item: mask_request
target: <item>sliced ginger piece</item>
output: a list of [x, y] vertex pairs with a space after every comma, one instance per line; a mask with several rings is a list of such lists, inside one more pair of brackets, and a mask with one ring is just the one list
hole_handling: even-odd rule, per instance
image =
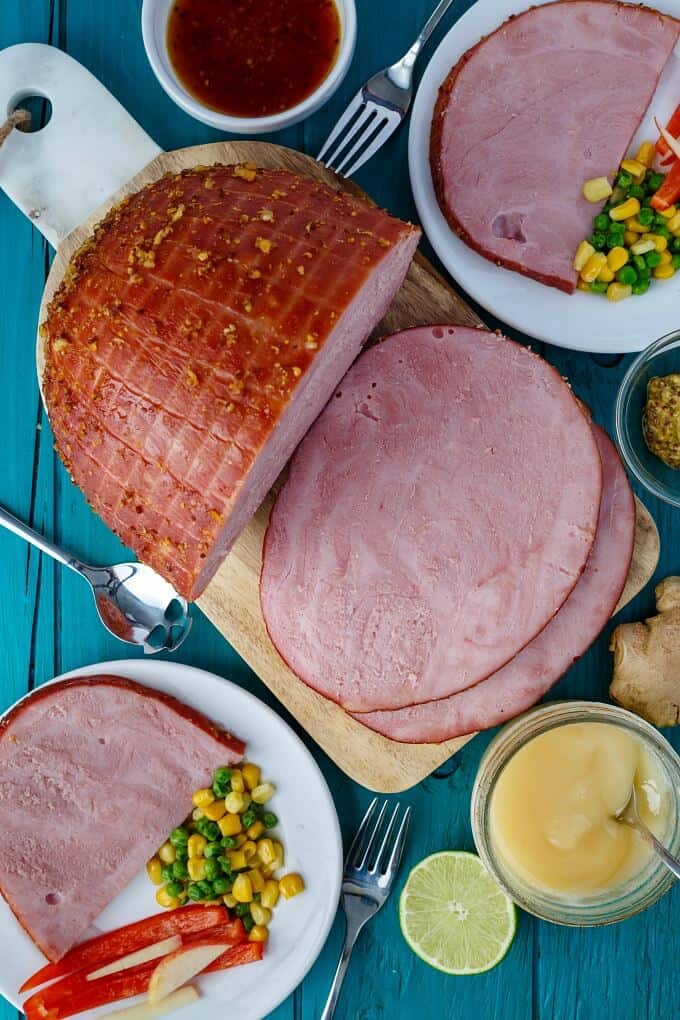
[[657, 615], [642, 622], [624, 624], [617, 627], [611, 636], [610, 649], [614, 654], [614, 671], [610, 691], [611, 697], [623, 707], [629, 709], [657, 726], [674, 726], [680, 724], [680, 576], [671, 576], [660, 582], [655, 589]]

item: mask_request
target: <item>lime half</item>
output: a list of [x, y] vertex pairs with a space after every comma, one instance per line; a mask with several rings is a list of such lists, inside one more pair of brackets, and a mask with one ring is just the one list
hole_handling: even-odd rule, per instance
[[410, 948], [428, 964], [446, 973], [459, 975], [482, 973], [492, 968], [503, 959], [513, 941], [516, 929], [516, 911], [513, 903], [487, 871], [478, 856], [461, 850], [436, 853], [424, 859], [411, 871], [400, 898], [399, 910], [401, 930]]

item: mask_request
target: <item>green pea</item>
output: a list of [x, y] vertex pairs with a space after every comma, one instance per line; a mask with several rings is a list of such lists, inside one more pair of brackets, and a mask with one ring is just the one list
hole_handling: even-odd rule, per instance
[[632, 295], [642, 295], [646, 293], [649, 289], [650, 285], [650, 281], [648, 278], [643, 280], [638, 280], [632, 287]]
[[202, 899], [210, 899], [214, 898], [214, 890], [213, 886], [211, 882], [206, 880], [202, 880], [196, 884], [200, 890]]
[[216, 769], [213, 777], [213, 781], [222, 784], [229, 784], [231, 779], [231, 768], [224, 766]]
[[597, 251], [602, 251], [606, 244], [606, 234], [598, 232], [589, 236], [587, 240], [593, 247]]
[[636, 270], [638, 274], [638, 281], [651, 279], [652, 270], [645, 264], [643, 268]]
[[670, 245], [671, 250], [676, 253], [680, 253], [680, 236], [673, 239]]
[[629, 189], [628, 193], [629, 197], [633, 197], [639, 199], [637, 200], [641, 200], [645, 197], [645, 192], [644, 188], [640, 185], [633, 184]]
[[235, 837], [231, 836], [225, 836], [221, 841], [221, 846], [225, 849], [232, 850], [237, 847], [237, 841]]
[[667, 242], [671, 240], [672, 235], [668, 229], [664, 224], [655, 227], [653, 232], [658, 236], [664, 237]]
[[243, 918], [250, 916], [250, 908], [249, 904], [242, 903], [238, 903], [234, 909], [237, 916]]
[[646, 253], [644, 257], [647, 265], [651, 270], [657, 267], [661, 264], [661, 256], [659, 252], [655, 251], [651, 251]]
[[189, 838], [189, 834], [186, 828], [181, 826], [182, 827], [175, 828], [170, 835], [169, 840], [174, 847], [181, 846], [185, 846], [187, 843]]
[[215, 841], [207, 844], [204, 851], [203, 856], [207, 858], [214, 858], [222, 855], [222, 849], [221, 841]]
[[257, 819], [257, 815], [255, 811], [251, 808], [244, 812], [241, 816], [241, 822], [244, 828], [246, 829], [253, 825]]
[[665, 229], [667, 222], [666, 218], [657, 213], [654, 218], [653, 225], [655, 232], [661, 228]]
[[175, 848], [176, 852], [176, 860], [182, 861], [186, 861], [188, 858], [188, 848], [186, 845], [182, 845]]
[[671, 264], [676, 270], [680, 268], [680, 253], [672, 255]]
[[198, 883], [190, 883], [187, 889], [188, 896], [191, 900], [195, 902], [199, 902], [203, 897], [202, 892]]
[[228, 877], [232, 877], [232, 870], [230, 860], [226, 857], [221, 857], [217, 859], [217, 860], [220, 867], [223, 873]]
[[625, 171], [620, 171], [616, 179], [616, 186], [626, 190], [632, 185], [633, 181], [632, 175]]
[[642, 207], [639, 212], [637, 218], [641, 224], [645, 226], [649, 226], [653, 223], [654, 219], [654, 214], [652, 209], [648, 207]]
[[637, 274], [634, 268], [629, 263], [620, 269], [616, 274], [617, 281], [626, 285], [633, 285], [637, 280]]
[[165, 887], [168, 894], [174, 898], [179, 897], [184, 891], [184, 883], [173, 881], [168, 883]]
[[592, 281], [589, 285], [591, 292], [603, 294], [607, 291], [608, 284], [602, 281], [596, 281]]
[[262, 818], [263, 823], [267, 829], [271, 829], [275, 827], [278, 823], [278, 819], [276, 815], [272, 812], [265, 812]]
[[609, 217], [605, 213], [601, 213], [594, 217], [593, 224], [596, 231], [607, 231], [609, 227], [611, 222]]
[[223, 896], [230, 892], [233, 886], [232, 881], [225, 877], [218, 877], [213, 880], [213, 888], [216, 895]]
[[229, 783], [223, 784], [216, 781], [212, 785], [212, 790], [215, 796], [218, 800], [226, 797], [231, 790], [231, 784]]
[[202, 835], [210, 842], [214, 842], [219, 841], [221, 834], [218, 825], [214, 822], [204, 818], [197, 821], [197, 830]]
[[173, 881], [174, 877], [173, 865], [167, 865], [162, 868], [161, 873], [161, 877], [162, 881], [166, 883]]
[[222, 870], [220, 865], [217, 860], [213, 858], [205, 859], [205, 875], [207, 880], [212, 881], [221, 876]]
[[246, 932], [250, 932], [254, 926], [254, 921], [252, 916], [248, 915], [242, 918], [242, 919]]
[[651, 194], [657, 191], [663, 183], [665, 179], [665, 174], [652, 171], [646, 176], [645, 184], [647, 191]]
[[175, 861], [172, 867], [173, 878], [177, 880], [186, 880], [188, 877], [188, 870], [184, 861]]

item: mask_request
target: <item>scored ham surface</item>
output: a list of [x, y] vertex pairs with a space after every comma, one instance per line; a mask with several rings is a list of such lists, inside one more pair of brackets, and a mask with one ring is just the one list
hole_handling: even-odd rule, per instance
[[444, 326], [417, 328], [394, 335], [359, 358], [296, 453], [289, 477], [273, 508], [265, 541], [261, 581], [261, 602], [267, 629], [278, 652], [303, 681], [350, 711], [397, 708], [445, 697], [479, 682], [505, 664], [541, 630], [567, 598], [583, 570], [595, 536], [603, 472], [592, 430], [576, 399], [555, 370], [530, 350], [488, 331]]
[[566, 602], [541, 633], [505, 667], [476, 686], [444, 700], [390, 712], [365, 713], [354, 716], [358, 721], [393, 740], [415, 743], [439, 742], [500, 724], [528, 709], [558, 681], [595, 640], [612, 615], [626, 583], [633, 553], [635, 533], [635, 503], [625, 472], [612, 442], [600, 428], [593, 426], [603, 465], [604, 482], [597, 534], [583, 574]]
[[103, 676], [65, 681], [38, 689], [0, 720], [0, 891], [22, 926], [50, 960], [58, 959], [73, 946], [110, 901], [129, 883], [190, 810], [193, 791], [209, 784], [215, 768], [240, 761], [245, 745], [173, 698], [122, 678]]
[[74, 258], [42, 326], [46, 341], [45, 397], [58, 451], [91, 504], [138, 557], [158, 570], [188, 599], [198, 597], [390, 303], [405, 274], [418, 241], [419, 231], [361, 200], [285, 171], [256, 169], [248, 165], [200, 168], [161, 178], [113, 209]]
[[615, 173], [646, 110], [680, 32], [680, 22], [650, 9], [604, 0], [562, 0], [532, 8], [511, 19], [462, 56], [440, 88], [432, 122], [430, 156], [433, 180], [440, 206], [451, 227], [480, 254], [501, 265], [571, 293], [577, 282], [572, 260], [578, 243], [591, 231], [593, 208], [582, 196], [581, 187], [588, 178]]

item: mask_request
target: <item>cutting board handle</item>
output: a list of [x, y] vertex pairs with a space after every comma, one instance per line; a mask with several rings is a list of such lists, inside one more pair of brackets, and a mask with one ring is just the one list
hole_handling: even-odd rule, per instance
[[52, 116], [45, 128], [30, 133], [14, 130], [0, 149], [0, 187], [32, 221], [54, 248], [85, 218], [159, 154], [161, 150], [103, 85], [85, 68], [62, 51], [44, 44], [26, 43], [0, 50], [0, 123], [28, 96], [39, 96], [49, 99], [52, 105]]

